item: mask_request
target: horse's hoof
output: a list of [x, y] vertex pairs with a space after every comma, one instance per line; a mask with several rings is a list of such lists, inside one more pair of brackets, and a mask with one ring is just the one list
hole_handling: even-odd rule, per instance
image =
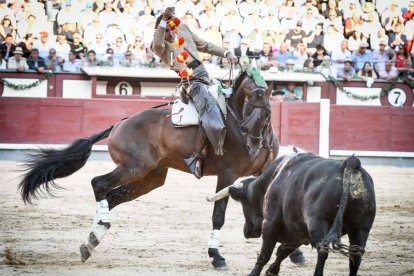
[[300, 266], [305, 265], [305, 263], [306, 261], [304, 256], [302, 252], [299, 254], [293, 255], [293, 256], [291, 255], [289, 256], [291, 261], [293, 264], [300, 265]]
[[226, 262], [224, 258], [214, 258], [212, 262], [213, 265], [215, 270], [222, 271], [227, 270], [227, 266]]
[[85, 244], [83, 244], [80, 246], [81, 260], [83, 262], [85, 262], [91, 255], [90, 251], [89, 250]]

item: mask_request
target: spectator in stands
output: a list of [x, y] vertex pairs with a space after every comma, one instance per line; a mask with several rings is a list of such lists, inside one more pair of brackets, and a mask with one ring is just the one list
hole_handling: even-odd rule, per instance
[[[97, 35], [100, 34], [103, 36], [103, 40], [102, 41], [106, 43], [106, 39], [105, 35], [106, 33], [106, 29], [105, 29], [101, 26], [100, 21], [98, 17], [94, 17], [92, 21], [92, 24], [86, 26], [83, 35], [84, 40], [86, 44], [87, 45], [88, 45], [94, 42], [96, 38]], [[95, 51], [97, 50], [95, 49], [94, 49]]]
[[293, 67], [295, 67], [295, 63], [293, 59], [288, 59], [286, 63], [285, 71], [288, 72], [293, 72], [295, 68]]
[[65, 61], [62, 66], [62, 71], [64, 72], [75, 73], [79, 73], [81, 72], [80, 69], [82, 65], [81, 62], [81, 60], [76, 58], [76, 54], [72, 51], [69, 51], [68, 56], [68, 60]]
[[71, 47], [67, 41], [64, 33], [59, 33], [57, 36], [57, 41], [53, 47], [57, 52], [57, 55], [63, 58], [65, 61], [68, 60], [68, 55], [71, 50]]
[[21, 47], [23, 50], [23, 55], [27, 60], [31, 54], [32, 49], [33, 47], [33, 43], [34, 39], [33, 34], [29, 33], [25, 35], [25, 40], [17, 44], [17, 46]]
[[13, 53], [14, 55], [8, 59], [8, 69], [11, 70], [15, 70], [19, 72], [23, 72], [28, 70], [29, 69], [26, 58], [23, 57], [23, 52], [21, 47], [16, 47]]
[[388, 34], [394, 31], [394, 28], [398, 25], [403, 25], [404, 20], [400, 14], [398, 14], [391, 18], [388, 22], [384, 27]]
[[33, 46], [33, 48], [35, 48], [39, 50], [39, 55], [44, 58], [48, 55], [49, 51], [50, 48], [55, 47], [55, 42], [54, 42], [49, 39], [49, 35], [48, 32], [44, 31], [41, 31], [39, 34], [40, 38], [40, 42], [39, 40], [34, 41]]
[[303, 95], [302, 91], [299, 90], [301, 89], [296, 88], [294, 83], [291, 82], [287, 84], [284, 90], [284, 96], [287, 101], [299, 101], [303, 100]]
[[[338, 16], [338, 12], [334, 11], [336, 10], [331, 10], [329, 13], [328, 18], [325, 19], [323, 25], [323, 31], [326, 32], [327, 32], [328, 28], [330, 25], [334, 25], [337, 30], [341, 32], [343, 31], [342, 17]], [[332, 2], [336, 3], [335, 1]]]
[[352, 63], [350, 60], [345, 60], [344, 67], [338, 70], [337, 73], [337, 78], [346, 81], [351, 81], [354, 77], [355, 73], [355, 69], [353, 68]]
[[16, 30], [17, 32], [17, 36], [21, 38], [25, 37], [28, 33], [34, 34], [38, 34], [43, 28], [43, 27], [40, 20], [36, 20], [36, 19], [35, 15], [31, 14], [28, 15], [24, 14], [24, 15], [26, 19], [25, 21], [23, 18], [18, 21]]
[[313, 54], [316, 50], [316, 46], [320, 44], [320, 45], [324, 45], [324, 35], [322, 30], [322, 26], [321, 24], [317, 24], [315, 27], [315, 29], [309, 33], [306, 39], [307, 43], [307, 47], [308, 53]]
[[299, 43], [306, 43], [306, 33], [302, 28], [302, 21], [298, 21], [294, 29], [289, 31], [286, 36], [286, 40], [285, 41], [289, 50], [289, 51], [293, 52], [296, 48]]
[[413, 13], [410, 18], [410, 19], [405, 22], [404, 31], [407, 41], [407, 50], [409, 51], [413, 48], [414, 32], [414, 1], [411, 1], [410, 4], [411, 5], [413, 6]]
[[102, 10], [99, 14], [99, 16], [100, 22], [104, 23], [103, 28], [106, 28], [115, 23], [116, 23], [116, 19], [117, 13], [120, 13], [119, 9], [110, 2], [109, 1], [104, 4], [104, 10]]
[[[216, 16], [215, 9], [214, 5], [210, 2], [206, 2], [204, 10], [204, 14], [203, 12], [199, 17], [199, 23], [202, 31], [206, 31], [207, 30], [214, 24], [216, 24], [218, 27], [220, 19]], [[221, 44], [216, 44], [218, 45], [222, 44], [220, 43]]]
[[295, 6], [295, 4], [293, 0], [285, 0], [285, 2], [280, 6], [279, 15], [280, 24], [286, 28], [289, 29], [293, 29], [296, 21], [297, 10]]
[[407, 73], [409, 70], [413, 70], [411, 60], [407, 50], [406, 47], [402, 46], [401, 46], [396, 53], [395, 62], [395, 67], [397, 68], [400, 77], [406, 77]]
[[370, 62], [365, 62], [362, 69], [359, 70], [357, 74], [358, 78], [362, 79], [362, 80], [366, 81], [369, 79], [367, 78], [377, 79], [377, 75], [373, 69]]
[[[336, 16], [340, 19], [341, 23], [341, 27], [342, 25], [342, 13], [340, 9], [338, 7], [337, 1], [335, 0], [328, 0], [328, 5], [326, 9], [322, 12], [322, 15], [326, 18], [331, 19], [331, 12], [335, 12], [335, 16]], [[324, 28], [325, 33], [327, 29], [328, 28]]]
[[147, 58], [147, 49], [146, 49], [142, 39], [142, 36], [136, 36], [135, 38], [135, 42], [131, 45], [128, 47], [128, 51], [130, 51], [137, 62], [139, 64], [146, 64], [148, 63]]
[[316, 16], [319, 15], [317, 9], [313, 6], [316, 10], [316, 12], [312, 9], [311, 8], [307, 9], [306, 14], [306, 16], [302, 16], [300, 20], [301, 21], [303, 25], [302, 27], [306, 34], [308, 34], [313, 30], [314, 30], [316, 25], [319, 23], [319, 18]]
[[333, 24], [331, 24], [328, 28], [327, 32], [324, 35], [324, 46], [326, 50], [330, 53], [337, 49], [340, 44], [344, 39], [344, 37], [342, 33], [337, 30]]
[[[405, 22], [406, 22], [413, 18], [414, 12], [414, 1], [410, 1], [408, 5], [408, 9], [403, 13], [403, 18]], [[406, 36], [409, 37], [411, 36]]]
[[345, 10], [344, 9], [345, 25], [345, 37], [349, 38], [350, 34], [351, 36], [355, 30], [356, 27], [362, 25], [363, 21], [361, 17], [362, 16], [362, 12], [359, 5], [359, 2], [357, 6], [357, 1], [351, 1], [349, 4], [349, 8]]
[[361, 27], [357, 26], [359, 27], [356, 27], [353, 33], [349, 36], [348, 41], [348, 49], [352, 52], [357, 50], [359, 46], [362, 42], [367, 42], [367, 41], [363, 36], [362, 32], [361, 31]]
[[[308, 15], [308, 11], [311, 10], [312, 12], [313, 17], [317, 18], [319, 13], [319, 10], [311, 3], [314, 1], [310, 0], [306, 0], [304, 4], [302, 6], [298, 7], [297, 13], [299, 17], [305, 17]], [[299, 2], [300, 1], [296, 1], [296, 6]]]
[[0, 43], [4, 42], [7, 34], [13, 34], [14, 32], [14, 28], [10, 19], [7, 16], [2, 19], [0, 27]]
[[304, 43], [299, 43], [296, 49], [293, 53], [293, 57], [295, 68], [301, 69], [302, 68], [304, 63], [308, 58], [309, 57], [307, 51], [307, 49]]
[[340, 49], [334, 50], [331, 55], [332, 66], [334, 67], [336, 71], [343, 68], [344, 66], [344, 61], [347, 60], [351, 60], [352, 58], [352, 54], [348, 49], [348, 40], [343, 40], [340, 45]]
[[220, 25], [220, 30], [223, 35], [224, 35], [228, 32], [231, 32], [234, 28], [238, 26], [242, 26], [242, 19], [238, 13], [237, 10], [238, 12], [237, 8], [230, 8], [226, 16], [222, 18]]
[[7, 34], [4, 42], [0, 44], [0, 47], [1, 53], [4, 58], [4, 60], [8, 61], [8, 60], [12, 55], [13, 57], [13, 53], [15, 50], [16, 46], [13, 42], [13, 38], [12, 34]]
[[[387, 25], [393, 18], [400, 17], [401, 15], [401, 13], [398, 8], [399, 6], [399, 5], [396, 0], [392, 0], [390, 3], [389, 7], [384, 10], [381, 15], [381, 22], [382, 26], [387, 26]], [[385, 1], [384, 2], [385, 4]]]
[[314, 65], [313, 60], [314, 59], [310, 58], [308, 59], [304, 62], [303, 67], [305, 71], [309, 71], [312, 72], [314, 69]]
[[72, 1], [68, 0], [66, 0], [64, 6], [64, 8], [59, 11], [57, 15], [57, 24], [60, 26], [62, 26], [67, 23], [75, 23], [79, 20], [80, 16], [80, 11], [72, 7]]
[[75, 54], [77, 59], [80, 59], [82, 54], [83, 56], [87, 51], [87, 49], [83, 42], [83, 40], [81, 34], [76, 32], [76, 33], [73, 34], [73, 43], [70, 44], [70, 48]]
[[194, 33], [198, 35], [200, 34], [200, 30], [201, 30], [198, 20], [193, 14], [192, 11], [188, 10], [185, 14], [184, 18], [182, 19], [183, 23], [190, 27], [191, 30], [194, 30]]
[[320, 44], [316, 46], [316, 51], [310, 56], [313, 58], [314, 66], [317, 67], [323, 62], [325, 56], [329, 55], [328, 54], [324, 46]]
[[124, 55], [124, 58], [120, 61], [120, 65], [124, 67], [133, 67], [137, 66], [137, 63], [133, 56], [131, 51], [126, 51]]
[[365, 2], [363, 5], [363, 9], [364, 13], [362, 17], [364, 21], [361, 27], [361, 31], [363, 35], [367, 40], [365, 41], [368, 42], [368, 37], [375, 36], [381, 27], [382, 27], [380, 22], [378, 13], [375, 10], [375, 6], [373, 3], [369, 2]]
[[89, 50], [87, 53], [87, 57], [82, 65], [83, 66], [98, 66], [100, 62], [98, 58], [97, 60], [96, 53], [94, 50]]
[[384, 28], [380, 28], [376, 35], [371, 36], [370, 39], [370, 43], [371, 49], [379, 49], [380, 41], [385, 41], [387, 44], [388, 46], [389, 39]]
[[100, 66], [109, 67], [115, 67], [119, 66], [119, 61], [115, 59], [114, 58], [113, 53], [114, 55], [114, 52], [112, 48], [108, 48], [105, 55], [103, 57], [100, 63]]
[[113, 49], [114, 53], [114, 58], [118, 60], [122, 60], [124, 58], [124, 54], [127, 50], [127, 46], [128, 47], [124, 42], [123, 38], [119, 36], [120, 37], [117, 37], [114, 44], [111, 48]]
[[374, 69], [378, 72], [384, 70], [385, 62], [390, 60], [394, 58], [394, 53], [391, 49], [387, 49], [388, 47], [386, 42], [384, 41], [380, 41], [379, 49], [373, 51], [373, 59]]
[[[79, 23], [79, 28], [81, 31], [83, 33], [88, 25], [92, 24], [92, 20], [93, 21], [95, 16], [96, 16], [95, 12], [93, 10], [93, 3], [91, 2], [87, 2], [82, 10], [81, 9]], [[128, 22], [133, 22], [131, 21], [130, 21]]]
[[34, 48], [35, 49], [32, 49], [30, 57], [27, 59], [27, 63], [30, 70], [32, 70], [37, 71], [42, 73], [46, 70], [46, 66], [45, 61], [42, 57], [39, 56], [39, 52], [38, 49]]
[[277, 62], [275, 57], [273, 53], [272, 47], [269, 41], [265, 41], [267, 42], [264, 42], [262, 50], [259, 53], [259, 58], [257, 61], [257, 66], [263, 70], [266, 70], [273, 66], [277, 66]]
[[143, 10], [143, 14], [139, 16], [138, 20], [137, 21], [137, 25], [140, 26], [145, 26], [150, 22], [153, 20], [154, 20], [154, 16], [152, 15], [152, 11], [151, 6], [147, 5], [146, 4]]
[[253, 14], [259, 14], [260, 12], [260, 7], [258, 3], [257, 4], [255, 0], [248, 0], [244, 1], [239, 4], [239, 8], [240, 14], [243, 18]]
[[276, 52], [275, 56], [278, 63], [277, 63], [279, 67], [285, 67], [286, 63], [288, 59], [293, 59], [293, 55], [292, 52], [289, 52], [287, 46], [287, 45], [284, 41], [282, 44], [281, 42], [280, 48], [278, 52]]
[[116, 22], [115, 22], [109, 26], [108, 27], [106, 30], [106, 35], [107, 43], [113, 47], [116, 45], [117, 41], [120, 37], [122, 41], [122, 42], [120, 45], [125, 47], [125, 45], [123, 45], [125, 35], [124, 34], [123, 30], [121, 30], [118, 23]]
[[54, 48], [50, 48], [52, 49], [49, 49], [49, 53], [47, 57], [45, 58], [45, 62], [47, 70], [49, 70], [53, 72], [61, 72], [62, 68], [62, 64], [64, 63], [64, 59], [61, 57], [57, 56], [57, 53], [55, 49]]
[[234, 53], [240, 60], [240, 62], [246, 66], [250, 64], [250, 58], [254, 58], [254, 54], [255, 55], [250, 49], [250, 44], [249, 40], [244, 38], [244, 39], [241, 40], [240, 46], [234, 49]]
[[95, 42], [89, 44], [87, 48], [95, 51], [96, 55], [98, 59], [101, 59], [106, 52], [108, 45], [105, 41], [103, 36], [101, 33], [97, 33], [95, 38]]
[[282, 102], [285, 100], [284, 91], [279, 89], [275, 90], [271, 93], [270, 99], [271, 101]]
[[370, 50], [367, 50], [368, 44], [364, 42], [360, 44], [358, 50], [353, 53], [353, 61], [355, 70], [358, 71], [363, 68], [363, 66], [365, 62], [370, 62], [368, 63], [372, 64], [372, 55]]
[[385, 80], [390, 81], [398, 77], [398, 72], [396, 67], [394, 66], [393, 65], [392, 61], [387, 60], [386, 59], [385, 64], [383, 69], [379, 71], [379, 78]]
[[319, 66], [315, 68], [315, 71], [320, 73], [326, 78], [328, 78], [330, 76], [336, 76], [336, 72], [335, 68], [331, 66], [331, 60], [329, 56], [327, 55], [323, 57], [323, 61], [322, 62]]
[[407, 40], [406, 36], [402, 33], [402, 29], [401, 31], [402, 26], [400, 23], [393, 28], [393, 33], [392, 31], [389, 35], [389, 43], [390, 47], [396, 51], [398, 51], [399, 48], [408, 46], [407, 45]]

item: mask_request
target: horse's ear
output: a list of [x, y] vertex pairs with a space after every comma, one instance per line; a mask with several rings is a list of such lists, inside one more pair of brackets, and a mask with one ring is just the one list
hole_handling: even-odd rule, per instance
[[270, 96], [273, 90], [274, 84], [274, 83], [272, 80], [270, 84], [268, 87], [269, 88], [267, 88], [265, 93], [266, 93], [267, 98], [270, 98]]

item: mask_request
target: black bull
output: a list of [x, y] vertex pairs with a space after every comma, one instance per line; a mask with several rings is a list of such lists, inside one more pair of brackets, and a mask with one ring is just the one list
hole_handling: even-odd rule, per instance
[[[280, 269], [281, 262], [292, 252], [302, 244], [310, 244], [317, 248], [318, 256], [317, 263], [314, 275], [323, 275], [324, 266], [329, 250], [339, 251], [349, 256], [350, 275], [357, 275], [368, 236], [375, 217], [376, 209], [374, 186], [372, 178], [362, 167], [359, 159], [352, 156], [343, 161], [327, 159], [312, 154], [303, 152], [277, 158], [259, 177], [247, 179], [219, 192], [214, 197], [207, 199], [213, 201], [230, 194], [232, 198], [242, 203], [245, 219], [244, 234], [246, 238], [256, 238], [262, 236], [263, 241], [261, 251], [254, 268], [250, 275], [258, 275], [269, 260], [277, 242], [281, 244], [277, 250], [275, 262], [267, 269], [267, 275], [277, 275]], [[351, 246], [344, 245], [339, 238], [347, 233]]]

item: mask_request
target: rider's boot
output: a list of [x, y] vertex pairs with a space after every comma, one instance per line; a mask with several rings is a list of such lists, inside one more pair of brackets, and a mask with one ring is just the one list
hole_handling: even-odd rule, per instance
[[196, 140], [195, 150], [193, 154], [190, 158], [184, 159], [185, 162], [197, 179], [200, 179], [203, 175], [203, 170], [204, 160], [206, 156], [207, 152], [206, 145], [206, 136], [204, 131], [202, 127], [200, 126], [197, 131]]

